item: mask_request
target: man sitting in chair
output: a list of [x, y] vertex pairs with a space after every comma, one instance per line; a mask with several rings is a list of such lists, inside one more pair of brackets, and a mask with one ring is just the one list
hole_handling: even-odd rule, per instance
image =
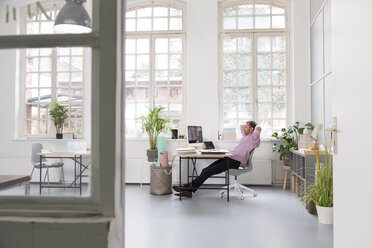
[[[198, 188], [210, 177], [217, 174], [227, 171], [227, 161], [229, 164], [229, 169], [237, 169], [246, 165], [251, 151], [256, 148], [260, 146], [260, 139], [261, 127], [257, 126], [257, 123], [253, 121], [249, 121], [244, 125], [240, 125], [241, 132], [243, 136], [231, 151], [231, 154], [229, 158], [222, 158], [217, 160], [207, 167], [203, 169], [200, 175], [196, 178], [189, 184], [186, 184], [181, 187], [179, 186], [173, 186], [172, 188], [177, 192], [176, 196], [183, 196], [188, 198], [192, 198], [192, 193], [195, 193]], [[193, 189], [188, 189], [191, 185]]]

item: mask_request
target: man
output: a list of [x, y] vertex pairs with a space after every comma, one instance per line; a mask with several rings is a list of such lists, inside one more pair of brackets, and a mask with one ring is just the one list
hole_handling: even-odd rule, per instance
[[[256, 148], [260, 146], [260, 135], [261, 129], [256, 122], [252, 121], [248, 121], [245, 125], [240, 125], [241, 132], [243, 136], [231, 151], [231, 154], [229, 158], [223, 158], [218, 160], [214, 162], [210, 165], [202, 170], [201, 174], [197, 178], [193, 180], [191, 184], [186, 184], [182, 187], [176, 186], [171, 187], [177, 192], [179, 192], [177, 196], [181, 195], [190, 198], [192, 197], [192, 193], [195, 193], [198, 188], [210, 177], [217, 174], [227, 171], [227, 161], [229, 164], [229, 169], [238, 169], [241, 165], [241, 167], [245, 167], [249, 157], [251, 151]], [[192, 189], [187, 189], [192, 185]]]

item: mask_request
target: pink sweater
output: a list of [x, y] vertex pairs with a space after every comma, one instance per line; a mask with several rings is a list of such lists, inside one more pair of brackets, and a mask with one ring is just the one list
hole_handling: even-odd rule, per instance
[[231, 158], [240, 162], [241, 162], [241, 167], [245, 167], [246, 165], [251, 151], [256, 148], [260, 146], [260, 132], [262, 131], [256, 130], [255, 130], [251, 133], [247, 135], [244, 134], [244, 128], [241, 127], [241, 132], [243, 136], [238, 142], [235, 147], [231, 150]]

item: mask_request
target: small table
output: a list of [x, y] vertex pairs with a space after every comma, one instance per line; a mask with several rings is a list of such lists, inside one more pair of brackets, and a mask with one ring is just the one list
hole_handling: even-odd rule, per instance
[[0, 175], [0, 190], [9, 188], [17, 185], [24, 184], [25, 186], [25, 194], [28, 195], [29, 195], [30, 191], [30, 184], [31, 176], [29, 175]]
[[[179, 186], [182, 187], [182, 182], [181, 171], [182, 159], [187, 160], [187, 183], [189, 183], [189, 178], [194, 179], [192, 178], [197, 177], [196, 164], [197, 159], [214, 159], [229, 158], [231, 154], [203, 154], [199, 153], [189, 154], [179, 154], [176, 153], [172, 154], [172, 164], [174, 160], [177, 156], [179, 159]], [[225, 173], [225, 176], [213, 176], [210, 178], [225, 178], [225, 184], [222, 186], [226, 186], [227, 194], [227, 200], [229, 203], [229, 162], [226, 163], [227, 169]], [[193, 165], [193, 169], [192, 176], [189, 175], [189, 166], [190, 158]], [[220, 187], [208, 187], [204, 188], [200, 187], [199, 189], [224, 189]], [[179, 196], [179, 200], [181, 201], [181, 196]], [[194, 189], [191, 186], [190, 189]]]
[[[40, 163], [41, 165], [43, 159], [49, 158], [70, 159], [74, 161], [74, 178], [73, 182], [69, 185], [68, 184], [67, 188], [79, 188], [80, 190], [80, 196], [82, 193], [82, 174], [87, 168], [88, 170], [88, 165], [83, 164], [82, 157], [85, 156], [90, 156], [91, 152], [89, 151], [85, 151], [87, 152], [55, 152], [37, 153], [38, 156], [40, 156]], [[62, 186], [56, 185], [43, 185], [42, 180], [42, 166], [40, 166], [40, 172], [39, 191], [41, 195], [41, 192], [42, 188], [66, 188], [66, 183]], [[76, 167], [78, 163], [79, 167], [79, 172], [77, 175], [76, 171]], [[76, 182], [78, 178], [79, 180], [79, 184], [80, 185], [76, 186]]]

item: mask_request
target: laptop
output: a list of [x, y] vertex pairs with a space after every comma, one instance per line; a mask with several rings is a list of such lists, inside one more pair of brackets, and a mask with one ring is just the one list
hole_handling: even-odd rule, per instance
[[225, 154], [229, 153], [229, 151], [225, 149], [224, 150], [222, 149], [215, 149], [215, 147], [212, 141], [204, 141], [204, 143], [205, 149], [200, 151], [201, 154]]
[[203, 142], [204, 144], [205, 149], [204, 147], [205, 150], [210, 150], [215, 149], [215, 147], [212, 141], [205, 141]]

